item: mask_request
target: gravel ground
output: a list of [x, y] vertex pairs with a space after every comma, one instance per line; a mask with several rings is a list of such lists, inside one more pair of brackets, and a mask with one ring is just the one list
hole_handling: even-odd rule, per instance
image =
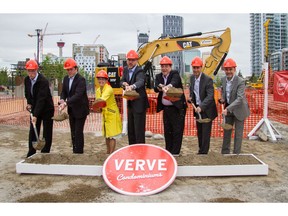
[[[155, 211], [161, 213], [167, 211], [166, 215], [176, 214], [186, 209], [197, 209], [204, 214], [211, 211], [207, 206], [216, 203], [215, 210], [223, 211], [223, 208], [229, 207], [227, 212], [235, 211], [234, 205], [241, 203], [246, 207], [238, 209], [236, 213], [249, 210], [252, 206], [247, 204], [257, 203], [256, 207], [258, 212], [266, 213], [272, 210], [287, 209], [288, 195], [288, 159], [287, 155], [288, 149], [288, 126], [272, 122], [282, 135], [283, 139], [273, 142], [263, 142], [256, 140], [243, 139], [242, 153], [253, 154], [269, 166], [269, 176], [213, 177], [177, 177], [173, 184], [160, 193], [149, 196], [127, 196], [116, 193], [106, 185], [102, 177], [84, 176], [67, 176], [45, 175], [17, 174], [15, 164], [26, 158], [27, 148], [28, 128], [0, 125], [0, 135], [1, 139], [0, 148], [0, 203], [9, 210], [9, 214], [14, 211], [18, 212], [19, 208], [14, 208], [15, 204], [22, 206], [21, 215], [27, 212], [36, 212], [30, 209], [28, 203], [45, 203], [45, 206], [38, 204], [34, 207], [44, 209], [37, 212], [46, 215], [50, 211], [61, 211], [68, 212], [73, 215], [89, 209], [93, 211], [101, 209], [105, 212], [114, 211], [118, 215], [124, 213], [118, 209], [132, 207], [133, 212], [128, 212], [129, 215], [140, 208], [145, 209], [136, 214], [140, 215], [149, 214]], [[59, 154], [63, 153], [67, 154], [72, 153], [70, 145], [70, 135], [68, 130], [56, 130], [53, 135], [53, 143], [51, 153]], [[105, 155], [105, 146], [103, 137], [97, 137], [92, 133], [85, 133], [85, 154]], [[188, 157], [197, 153], [197, 141], [195, 137], [185, 137], [183, 142], [182, 157]], [[214, 155], [220, 152], [222, 139], [212, 137], [210, 155]], [[60, 209], [47, 208], [48, 203], [70, 203], [68, 208], [65, 204], [60, 205]], [[123, 137], [117, 144], [117, 148], [127, 145], [127, 137]], [[157, 141], [148, 138], [145, 142], [162, 146], [164, 141]], [[149, 208], [142, 207], [149, 203]], [[111, 207], [112, 202], [117, 208]], [[83, 203], [89, 204], [83, 208]], [[213, 210], [211, 214], [217, 213]], [[226, 213], [222, 211], [221, 216]], [[270, 203], [275, 205], [266, 205]], [[156, 209], [152, 208], [156, 205]]]

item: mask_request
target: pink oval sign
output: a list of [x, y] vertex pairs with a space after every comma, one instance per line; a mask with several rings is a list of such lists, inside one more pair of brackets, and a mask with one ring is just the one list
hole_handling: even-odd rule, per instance
[[150, 144], [137, 144], [124, 147], [112, 153], [105, 161], [103, 167], [103, 178], [107, 185], [116, 192], [127, 195], [149, 195], [157, 193], [165, 189], [175, 180], [177, 172], [177, 163], [174, 157], [166, 150], [160, 147]]

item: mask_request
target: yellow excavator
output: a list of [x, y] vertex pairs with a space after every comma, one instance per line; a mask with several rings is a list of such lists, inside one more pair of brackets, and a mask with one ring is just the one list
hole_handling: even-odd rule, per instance
[[265, 70], [262, 70], [262, 71], [259, 77], [256, 82], [252, 83], [254, 82], [250, 83], [247, 83], [247, 87], [249, 88], [262, 89], [263, 89], [264, 83], [263, 85]]
[[[152, 61], [154, 57], [164, 54], [174, 52], [187, 50], [208, 47], [213, 47], [211, 51], [210, 55], [205, 61], [203, 72], [213, 78], [215, 76], [222, 65], [228, 53], [230, 47], [231, 41], [231, 32], [230, 28], [225, 28], [227, 29], [214, 31], [203, 33], [201, 32], [190, 34], [174, 37], [170, 37], [162, 38], [143, 44], [139, 47], [137, 51], [139, 55], [138, 64], [140, 66], [144, 66], [144, 71], [146, 75], [146, 86], [148, 91], [154, 87], [154, 79], [152, 65]], [[120, 79], [123, 71], [123, 67], [119, 67], [109, 66], [100, 65], [100, 67], [96, 67], [95, 74], [100, 70], [104, 69], [108, 74], [110, 83], [114, 90], [115, 95], [122, 95], [122, 89], [120, 85]], [[219, 36], [213, 34], [219, 32], [224, 32]], [[95, 83], [97, 83], [96, 78], [95, 79]], [[96, 84], [94, 88], [97, 88]]]

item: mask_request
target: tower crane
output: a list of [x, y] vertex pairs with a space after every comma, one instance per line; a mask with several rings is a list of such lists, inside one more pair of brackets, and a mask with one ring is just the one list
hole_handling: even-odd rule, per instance
[[[69, 32], [51, 33], [46, 33], [46, 28], [47, 30], [48, 22], [45, 27], [44, 32], [42, 32], [42, 29], [36, 29], [36, 34], [28, 34], [29, 37], [37, 37], [37, 54], [36, 59], [38, 63], [42, 62], [43, 54], [43, 42], [44, 36], [60, 35], [73, 34], [79, 34], [82, 32]], [[42, 55], [40, 56], [39, 57], [39, 52]]]
[[94, 46], [96, 42], [100, 36], [100, 34], [94, 39], [93, 44]]

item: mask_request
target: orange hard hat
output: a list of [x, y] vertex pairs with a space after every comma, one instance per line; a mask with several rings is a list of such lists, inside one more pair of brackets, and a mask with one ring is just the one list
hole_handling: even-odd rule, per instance
[[224, 62], [223, 67], [226, 68], [232, 68], [237, 67], [236, 62], [231, 58], [229, 58]]
[[202, 59], [200, 57], [196, 57], [192, 60], [191, 65], [197, 67], [202, 67], [203, 65]]
[[25, 68], [28, 70], [29, 69], [33, 70], [37, 70], [38, 68], [38, 63], [34, 60], [32, 59], [28, 61], [27, 60]]
[[96, 77], [99, 78], [104, 78], [108, 79], [108, 75], [106, 71], [105, 70], [101, 70], [97, 73]]
[[167, 56], [164, 56], [160, 61], [160, 65], [172, 65], [173, 63], [171, 59]]
[[77, 65], [77, 64], [75, 60], [71, 58], [68, 58], [64, 63], [64, 69], [70, 69], [78, 66]]
[[129, 59], [138, 59], [139, 57], [138, 58], [138, 54], [135, 50], [131, 50], [127, 53], [126, 58]]

